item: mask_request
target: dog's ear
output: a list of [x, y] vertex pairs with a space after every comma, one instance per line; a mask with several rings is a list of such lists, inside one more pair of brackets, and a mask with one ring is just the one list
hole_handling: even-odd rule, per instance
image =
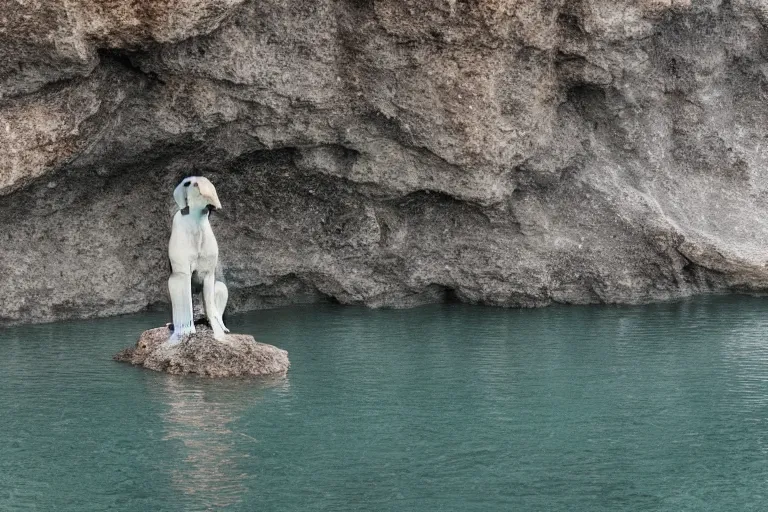
[[191, 179], [190, 178], [186, 178], [181, 181], [175, 189], [173, 195], [176, 203], [180, 209], [184, 209], [187, 205], [187, 190], [190, 185]]
[[214, 186], [207, 178], [203, 177], [197, 178], [197, 183], [200, 193], [209, 203], [214, 206], [217, 210], [222, 208], [221, 204], [219, 200]]

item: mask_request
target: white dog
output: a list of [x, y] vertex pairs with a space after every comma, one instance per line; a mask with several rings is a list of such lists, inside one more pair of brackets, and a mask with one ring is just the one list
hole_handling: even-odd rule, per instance
[[195, 332], [192, 299], [192, 284], [193, 274], [203, 285], [203, 297], [206, 315], [214, 334], [215, 339], [221, 340], [229, 330], [224, 326], [222, 316], [228, 297], [228, 292], [224, 282], [214, 280], [218, 256], [218, 246], [209, 222], [209, 211], [222, 208], [212, 183], [206, 177], [191, 177], [183, 179], [174, 191], [174, 198], [180, 209], [174, 216], [172, 231], [169, 243], [169, 256], [172, 272], [168, 282], [172, 305], [174, 331], [168, 343], [174, 344], [179, 343], [183, 336]]

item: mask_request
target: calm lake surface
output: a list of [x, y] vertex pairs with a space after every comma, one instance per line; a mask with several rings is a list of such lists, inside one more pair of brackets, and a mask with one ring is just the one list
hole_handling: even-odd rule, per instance
[[285, 379], [215, 381], [162, 375], [111, 361], [113, 353], [134, 343], [140, 331], [164, 323], [166, 315], [152, 314], [0, 330], [0, 510], [81, 511], [309, 511], [313, 510], [410, 511], [617, 511], [621, 510], [716, 511], [766, 510], [768, 506], [768, 298], [720, 297], [640, 307], [555, 307], [536, 310], [512, 310], [452, 305], [430, 306], [401, 311], [325, 306], [280, 309], [230, 317], [228, 327], [289, 350], [292, 368]]

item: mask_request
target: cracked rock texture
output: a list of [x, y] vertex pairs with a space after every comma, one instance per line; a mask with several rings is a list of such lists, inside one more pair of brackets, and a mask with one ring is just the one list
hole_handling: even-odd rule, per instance
[[224, 208], [212, 220], [221, 250], [220, 261], [231, 294], [230, 311], [321, 300], [398, 307], [448, 299], [503, 306], [538, 306], [552, 303], [645, 302], [714, 291], [765, 291], [768, 287], [765, 249], [768, 241], [768, 30], [768, 4], [755, 0], [299, 0], [288, 2], [271, 0], [0, 0], [0, 324], [119, 314], [167, 304], [167, 248], [175, 184], [186, 175], [205, 174], [215, 183]]

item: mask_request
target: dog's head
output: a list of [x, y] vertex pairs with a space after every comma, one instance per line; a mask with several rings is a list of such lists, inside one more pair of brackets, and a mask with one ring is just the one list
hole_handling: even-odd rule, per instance
[[188, 207], [193, 209], [211, 207], [218, 210], [222, 208], [214, 186], [206, 177], [194, 176], [183, 179], [179, 184], [174, 191], [174, 199], [181, 210]]

